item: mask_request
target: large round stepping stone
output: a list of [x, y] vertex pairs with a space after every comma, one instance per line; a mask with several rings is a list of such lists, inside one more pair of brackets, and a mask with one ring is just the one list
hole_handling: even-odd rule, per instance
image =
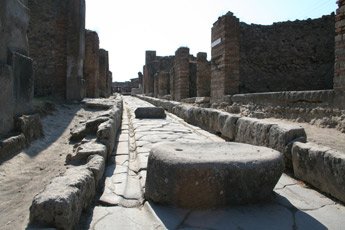
[[218, 207], [233, 204], [243, 204], [260, 202], [270, 199], [273, 193], [273, 189], [278, 181], [284, 169], [284, 164], [282, 154], [275, 150], [264, 147], [260, 147], [246, 144], [225, 142], [219, 143], [213, 142], [211, 143], [161, 143], [154, 146], [151, 150], [148, 161], [147, 174], [145, 192], [145, 198], [154, 202], [179, 206], [189, 208], [205, 208]]

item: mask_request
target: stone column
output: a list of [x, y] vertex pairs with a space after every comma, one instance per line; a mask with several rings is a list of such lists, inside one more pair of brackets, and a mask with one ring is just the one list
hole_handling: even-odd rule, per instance
[[169, 90], [170, 78], [169, 73], [165, 71], [160, 71], [158, 74], [159, 81], [158, 82], [158, 96], [159, 98], [169, 94]]
[[99, 93], [100, 97], [107, 97], [107, 75], [109, 70], [108, 59], [108, 51], [104, 50], [105, 49], [100, 49], [99, 52], [99, 83], [98, 81], [99, 89]]
[[335, 67], [334, 69], [335, 73], [333, 83], [334, 81], [334, 88], [336, 95], [336, 106], [343, 108], [345, 108], [345, 0], [337, 0], [338, 6], [336, 17], [335, 29], [336, 33], [335, 42]]
[[144, 74], [143, 78], [144, 84], [144, 94], [153, 96], [154, 92], [154, 76], [157, 70], [156, 68], [158, 63], [156, 61], [157, 56], [156, 55], [156, 51], [146, 51], [145, 58]]
[[85, 50], [84, 73], [85, 85], [86, 93], [86, 97], [92, 98], [96, 98], [99, 97], [98, 81], [99, 79], [99, 38], [97, 33], [93, 31], [87, 30], [85, 36], [86, 36], [85, 41], [86, 42], [85, 46]]
[[211, 75], [211, 66], [209, 62], [207, 60], [207, 53], [199, 52], [197, 55], [197, 96], [200, 97], [210, 97], [210, 93]]
[[111, 71], [108, 71], [107, 83], [107, 87], [105, 88], [107, 88], [107, 92], [105, 93], [107, 93], [107, 97], [111, 96], [112, 92], [112, 85], [113, 77], [112, 77], [113, 75]]
[[230, 11], [227, 14], [221, 17], [214, 23], [212, 28], [211, 61], [211, 101], [213, 102], [222, 101], [225, 95], [231, 95], [239, 93], [239, 81], [240, 75], [239, 71], [240, 51], [239, 49], [240, 45], [240, 34], [239, 19], [234, 16]]
[[179, 101], [180, 100], [184, 98], [188, 98], [189, 96], [189, 48], [185, 47], [180, 47], [175, 53], [174, 67], [175, 73], [174, 86], [174, 90], [175, 100]]
[[80, 100], [84, 97], [85, 87], [84, 89], [83, 67], [85, 55], [85, 0], [69, 0], [67, 4], [68, 8], [68, 12], [67, 47], [67, 70], [66, 93], [66, 100]]

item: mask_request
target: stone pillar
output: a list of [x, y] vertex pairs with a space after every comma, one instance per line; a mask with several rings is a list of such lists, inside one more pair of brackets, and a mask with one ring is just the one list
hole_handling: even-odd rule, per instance
[[336, 106], [339, 106], [341, 108], [345, 108], [345, 0], [338, 0], [337, 2], [339, 7], [337, 10], [335, 28], [336, 33], [335, 42], [335, 73], [333, 83], [334, 81], [334, 88], [336, 95]]
[[10, 131], [14, 127], [13, 118], [14, 116], [32, 112], [33, 84], [33, 78], [32, 59], [28, 57], [28, 46], [27, 31], [29, 23], [29, 12], [26, 0], [1, 0], [0, 3], [0, 90], [0, 137]]
[[169, 94], [169, 90], [170, 80], [169, 72], [164, 71], [160, 71], [158, 74], [159, 81], [158, 82], [158, 96], [159, 98]]
[[[190, 60], [189, 65], [189, 93], [188, 97], [196, 97], [197, 95], [197, 65], [196, 60]], [[191, 58], [193, 59], [196, 58], [192, 56]]]
[[138, 72], [139, 87], [137, 88], [142, 89], [143, 87], [143, 74], [140, 72]]
[[170, 70], [170, 95], [172, 100], [175, 100], [175, 69], [173, 66]]
[[66, 48], [67, 54], [67, 70], [66, 93], [66, 100], [79, 100], [83, 99], [85, 92], [84, 80], [83, 75], [83, 67], [85, 55], [85, 0], [69, 0], [67, 3], [68, 10], [68, 14], [67, 44]]
[[145, 56], [144, 77], [143, 75], [144, 87], [144, 94], [149, 95], [153, 95], [154, 93], [154, 74], [156, 73], [157, 69], [156, 55], [156, 51], [146, 51]]
[[99, 52], [99, 83], [98, 81], [99, 89], [99, 93], [100, 97], [108, 97], [107, 94], [107, 89], [108, 73], [109, 69], [108, 58], [108, 51], [104, 50], [105, 49], [100, 49]]
[[184, 98], [188, 98], [189, 96], [189, 48], [185, 47], [180, 47], [175, 53], [174, 68], [175, 72], [174, 87], [174, 94], [175, 98], [174, 99], [178, 101]]
[[153, 95], [154, 97], [158, 97], [159, 83], [159, 73], [155, 73], [154, 76], [154, 91]]
[[200, 51], [197, 55], [197, 96], [200, 97], [210, 97], [210, 93], [211, 75], [211, 66], [209, 62], [207, 60], [207, 53], [201, 52]]
[[113, 80], [112, 76], [112, 72], [110, 71], [108, 71], [107, 86], [107, 97], [108, 97], [112, 95], [112, 88], [111, 90], [112, 84], [112, 80]]
[[239, 19], [234, 16], [230, 11], [227, 14], [221, 17], [213, 24], [212, 31], [211, 70], [211, 101], [214, 102], [221, 101], [225, 95], [231, 95], [239, 93], [239, 79], [240, 75], [239, 71], [240, 51], [239, 49], [240, 45], [240, 34]]
[[95, 98], [99, 97], [98, 81], [99, 79], [99, 38], [97, 33], [93, 31], [87, 30], [85, 36], [85, 43], [86, 41], [85, 47], [85, 51], [84, 72], [85, 86], [86, 92], [85, 96], [91, 98]]

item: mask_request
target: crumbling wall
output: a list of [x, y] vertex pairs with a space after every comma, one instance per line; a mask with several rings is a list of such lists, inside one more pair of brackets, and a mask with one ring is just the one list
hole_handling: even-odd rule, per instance
[[31, 102], [33, 97], [33, 80], [32, 59], [27, 57], [28, 51], [27, 30], [29, 22], [29, 13], [26, 0], [2, 0], [0, 3], [0, 89], [0, 103], [1, 107], [0, 118], [0, 136], [4, 135], [8, 132], [13, 129], [14, 125], [13, 117], [25, 113], [31, 112], [32, 108]]
[[211, 93], [212, 102], [217, 102], [222, 101], [225, 95], [233, 95], [239, 93], [272, 92], [278, 91], [301, 90], [310, 90], [331, 89], [334, 69], [334, 15], [325, 16], [320, 19], [300, 21], [277, 23], [267, 26], [240, 23], [238, 19], [230, 12], [216, 20], [212, 28]]
[[334, 61], [334, 14], [317, 19], [311, 20], [276, 23], [268, 26], [240, 23], [240, 93], [266, 92], [299, 90], [311, 90], [332, 89], [333, 85]]
[[99, 96], [98, 82], [99, 80], [99, 38], [97, 33], [93, 31], [87, 30], [85, 36], [86, 36], [85, 41], [86, 41], [85, 50], [84, 74], [85, 81], [86, 97], [94, 98]]
[[83, 95], [83, 69], [85, 38], [85, 0], [28, 0], [28, 5], [31, 13], [31, 17], [28, 31], [30, 54], [34, 60], [35, 82], [35, 96], [52, 96], [64, 99], [81, 99]]
[[345, 36], [344, 38], [345, 30], [345, 0], [339, 0], [338, 3], [339, 8], [337, 10], [335, 29], [336, 34], [335, 39], [335, 63], [334, 84], [334, 88], [336, 95], [336, 105], [342, 108], [345, 109], [345, 63], [344, 65], [345, 59]]
[[209, 97], [210, 95], [211, 74], [211, 66], [209, 62], [207, 60], [207, 53], [199, 52], [197, 55], [197, 73], [196, 71], [197, 79], [197, 83], [196, 81], [197, 89], [197, 96], [200, 97]]

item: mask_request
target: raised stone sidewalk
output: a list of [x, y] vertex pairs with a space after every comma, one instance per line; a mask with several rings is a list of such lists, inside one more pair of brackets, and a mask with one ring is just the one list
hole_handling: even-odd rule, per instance
[[182, 209], [158, 205], [144, 200], [147, 161], [150, 149], [154, 143], [170, 141], [175, 142], [179, 141], [188, 142], [224, 142], [221, 138], [186, 123], [181, 119], [169, 113], [165, 119], [135, 119], [134, 110], [138, 107], [147, 107], [152, 105], [139, 99], [131, 97], [124, 97], [124, 110], [121, 134], [118, 139], [116, 151], [112, 154], [110, 163], [106, 168], [106, 177], [104, 190], [93, 208], [89, 209], [87, 214], [83, 215], [79, 228], [84, 229], [211, 229], [341, 229], [345, 224], [345, 207], [341, 204], [328, 198], [285, 174], [280, 179], [274, 190], [276, 195], [271, 202], [256, 205], [234, 206], [226, 208], [207, 210], [200, 210]]

